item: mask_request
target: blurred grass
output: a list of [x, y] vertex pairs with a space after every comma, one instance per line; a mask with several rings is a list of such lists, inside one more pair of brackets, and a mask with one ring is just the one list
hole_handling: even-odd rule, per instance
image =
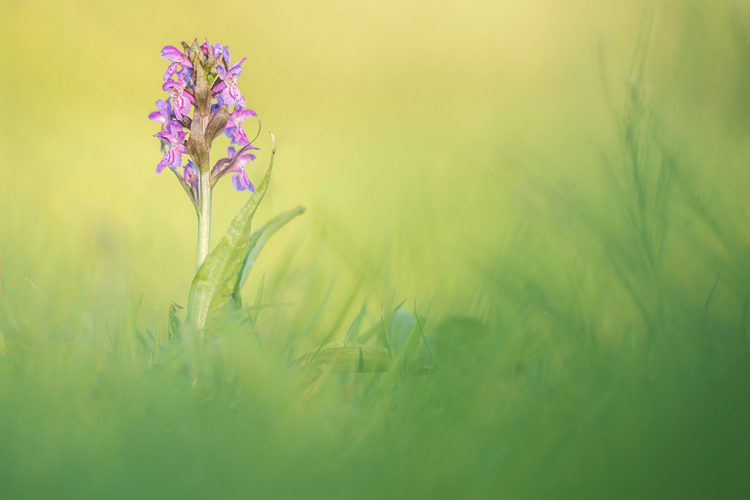
[[[748, 245], [750, 10], [749, 2], [645, 1], [361, 2], [323, 1], [314, 4], [223, 2], [206, 11], [201, 2], [4, 2], [0, 7], [0, 110], [0, 249], [3, 253], [0, 328], [9, 350], [0, 360], [0, 498], [220, 498], [250, 496], [281, 498], [742, 498], [748, 494], [748, 299], [750, 292]], [[146, 334], [167, 346], [167, 308], [171, 300], [184, 305], [193, 267], [195, 220], [174, 179], [152, 173], [160, 156], [147, 115], [161, 93], [161, 46], [203, 35], [231, 46], [233, 57], [249, 56], [240, 85], [248, 102], [278, 139], [277, 173], [256, 224], [301, 203], [310, 209], [268, 244], [247, 287], [249, 305], [265, 271], [264, 309], [255, 328], [239, 327], [206, 346], [187, 340], [162, 352]], [[414, 326], [414, 300], [426, 322], [418, 358], [405, 363], [405, 373], [329, 375], [308, 386], [293, 360], [328, 339], [342, 341], [364, 300], [369, 305], [361, 328], [379, 323], [381, 311], [408, 300], [371, 344], [401, 350]], [[214, 196], [214, 243], [245, 198], [223, 185]], [[268, 156], [267, 143], [249, 176], [258, 181]]]

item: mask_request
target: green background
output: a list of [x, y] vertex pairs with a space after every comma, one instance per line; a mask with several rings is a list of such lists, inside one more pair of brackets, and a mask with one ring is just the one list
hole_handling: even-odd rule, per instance
[[[748, 352], [750, 133], [750, 4], [746, 1], [606, 1], [600, 0], [183, 2], [33, 1], [0, 3], [0, 251], [3, 255], [0, 330], [9, 346], [0, 380], [0, 492], [21, 496], [116, 498], [175, 497], [352, 497], [538, 498], [739, 498], [744, 489], [741, 471], [747, 470]], [[215, 350], [197, 348], [192, 364], [215, 374], [206, 388], [185, 372], [159, 378], [131, 336], [147, 328], [164, 340], [169, 302], [185, 304], [194, 269], [196, 219], [173, 175], [153, 173], [160, 158], [156, 123], [146, 119], [163, 93], [161, 47], [203, 37], [228, 45], [235, 60], [247, 57], [239, 88], [262, 122], [259, 158], [247, 168], [257, 186], [268, 162], [271, 130], [277, 138], [276, 171], [256, 224], [301, 203], [309, 209], [268, 244], [245, 290], [251, 302], [263, 274], [270, 307], [263, 315], [264, 353], [242, 336]], [[443, 339], [441, 376], [402, 382], [399, 405], [371, 388], [381, 379], [360, 374], [323, 383], [317, 395], [300, 397], [285, 362], [329, 339], [341, 340], [363, 301], [369, 306], [366, 324], [379, 321], [381, 308], [407, 299], [403, 310], [426, 315], [428, 338]], [[214, 193], [213, 243], [248, 197], [224, 181]], [[227, 144], [214, 145], [213, 161]]]

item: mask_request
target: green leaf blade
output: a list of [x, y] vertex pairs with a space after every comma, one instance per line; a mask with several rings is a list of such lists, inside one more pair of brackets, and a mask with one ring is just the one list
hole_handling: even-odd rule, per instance
[[248, 244], [236, 282], [232, 294], [238, 307], [241, 303], [240, 294], [249, 277], [251, 271], [260, 253], [269, 239], [284, 226], [292, 220], [306, 211], [306, 207], [300, 206], [286, 212], [274, 218], [250, 236]]

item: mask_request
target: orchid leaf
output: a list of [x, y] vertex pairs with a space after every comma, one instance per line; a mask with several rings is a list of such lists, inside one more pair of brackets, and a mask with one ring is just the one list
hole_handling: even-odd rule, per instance
[[234, 300], [237, 305], [241, 305], [241, 291], [248, 279], [256, 260], [269, 238], [285, 225], [299, 215], [306, 211], [306, 207], [297, 207], [278, 216], [273, 219], [256, 231], [250, 236], [245, 255], [234, 287], [233, 294]]
[[263, 180], [251, 197], [234, 218], [225, 234], [198, 270], [192, 282], [188, 298], [187, 315], [186, 323], [202, 331], [207, 323], [212, 306], [222, 290], [228, 285], [235, 282], [243, 262], [249, 242], [252, 219], [268, 188], [273, 167], [273, 162], [275, 154], [275, 141], [272, 134], [273, 142], [269, 167]]
[[304, 207], [298, 207], [275, 218], [250, 235], [242, 264], [236, 275], [236, 279], [226, 283], [217, 295], [209, 311], [209, 317], [230, 316], [236, 314], [242, 307], [241, 291], [247, 281], [255, 261], [268, 239], [289, 221], [306, 210]]

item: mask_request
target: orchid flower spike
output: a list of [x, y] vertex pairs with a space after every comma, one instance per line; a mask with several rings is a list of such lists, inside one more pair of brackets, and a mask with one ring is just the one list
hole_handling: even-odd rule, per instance
[[[249, 152], [256, 149], [242, 127], [247, 118], [258, 116], [252, 109], [246, 109], [246, 101], [238, 85], [247, 57], [230, 66], [231, 56], [227, 46], [220, 43], [213, 44], [206, 38], [203, 44], [196, 39], [190, 44], [181, 41], [181, 48], [169, 44], [161, 49], [161, 57], [169, 61], [169, 65], [163, 77], [162, 89], [168, 96], [155, 102], [157, 110], [150, 113], [148, 118], [160, 124], [161, 130], [154, 136], [160, 140], [163, 156], [156, 168], [157, 174], [170, 168], [194, 206], [198, 220], [198, 237], [197, 268], [201, 266], [209, 255], [213, 188], [227, 173], [232, 172], [232, 186], [238, 191], [254, 192], [255, 188], [247, 174], [245, 166], [256, 157]], [[227, 156], [221, 155], [211, 166], [211, 150], [215, 141], [225, 134], [230, 140]], [[186, 153], [190, 158], [183, 166], [183, 157]]]
[[[231, 57], [228, 47], [221, 43], [213, 44], [206, 38], [203, 44], [196, 40], [190, 44], [182, 42], [181, 47], [169, 45], [162, 48], [160, 56], [170, 62], [161, 89], [169, 94], [156, 102], [156, 111], [149, 113], [149, 119], [161, 124], [161, 130], [155, 136], [160, 140], [163, 156], [157, 167], [157, 173], [169, 168], [174, 171], [195, 207], [200, 219], [209, 217], [212, 187], [226, 174], [232, 171], [232, 184], [236, 190], [253, 192], [255, 188], [247, 175], [246, 165], [256, 157], [249, 151], [259, 149], [252, 145], [243, 127], [245, 120], [258, 115], [251, 109], [246, 109], [246, 102], [238, 84], [246, 58], [241, 59], [237, 64], [230, 65]], [[210, 164], [211, 148], [215, 140], [223, 134], [229, 138], [230, 146], [225, 157], [222, 153], [212, 168]], [[186, 153], [190, 160], [183, 166], [183, 158]], [[240, 156], [235, 158], [240, 150]]]

